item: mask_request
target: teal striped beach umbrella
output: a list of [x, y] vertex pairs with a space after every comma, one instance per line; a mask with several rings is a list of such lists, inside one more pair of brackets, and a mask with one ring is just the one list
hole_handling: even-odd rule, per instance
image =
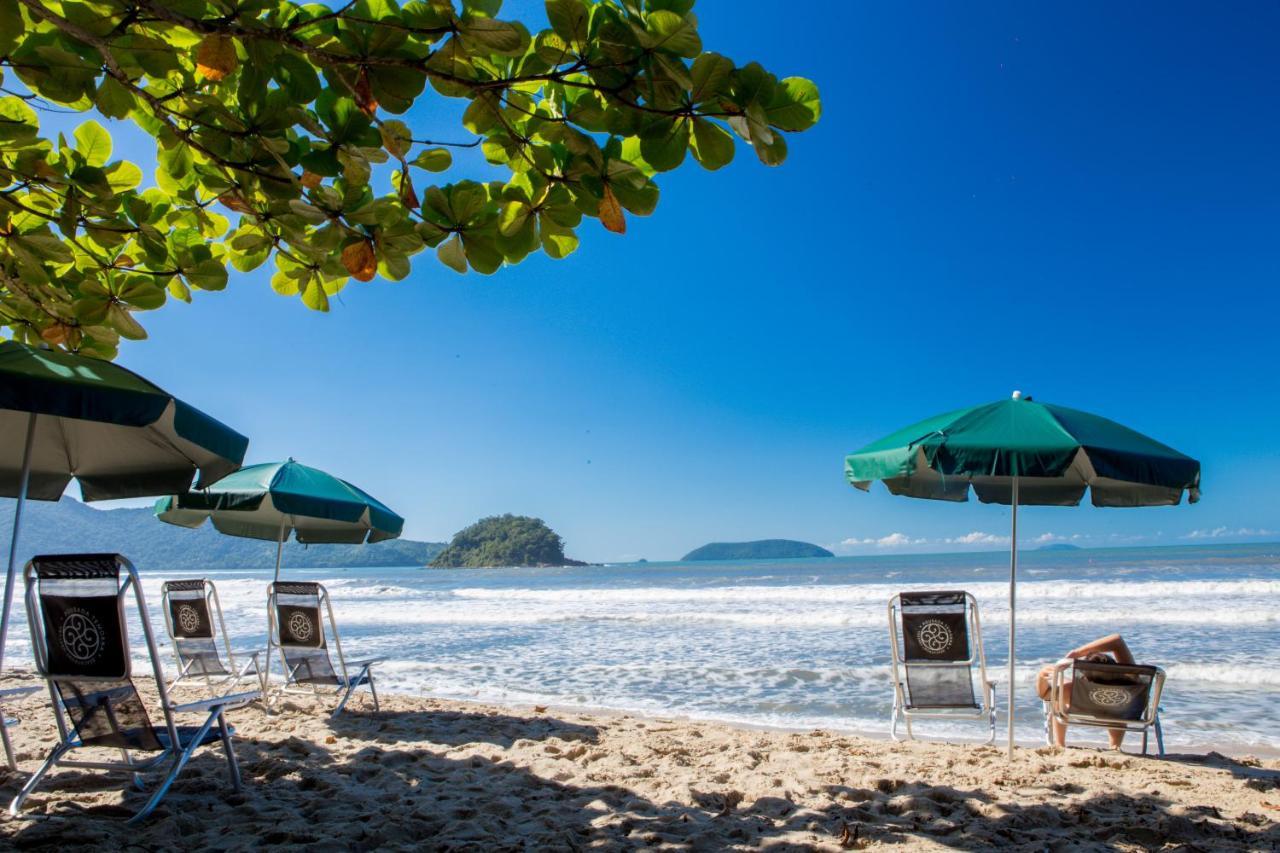
[[894, 495], [950, 501], [967, 501], [971, 487], [981, 501], [1012, 506], [1010, 582], [1008, 745], [1012, 755], [1014, 734], [1014, 683], [1017, 556], [1017, 509], [1019, 505], [1078, 506], [1087, 490], [1095, 507], [1176, 506], [1186, 492], [1190, 503], [1199, 500], [1200, 463], [1155, 440], [1108, 419], [1074, 409], [1037, 402], [1014, 391], [1013, 398], [939, 415], [906, 427], [849, 455], [845, 461], [846, 478], [858, 489], [868, 490], [872, 481], [881, 480]]
[[155, 514], [164, 522], [195, 529], [209, 519], [219, 532], [233, 536], [277, 541], [276, 577], [278, 581], [283, 544], [291, 534], [302, 544], [333, 543], [362, 544], [398, 538], [403, 528], [403, 519], [380, 502], [349, 482], [292, 460], [247, 466], [206, 488], [160, 499], [155, 506]]
[[194, 477], [199, 485], [211, 483], [240, 467], [249, 439], [117, 364], [61, 351], [37, 348], [12, 341], [0, 342], [0, 468], [0, 496], [17, 497], [0, 627], [0, 658], [2, 662], [13, 594], [20, 522], [26, 499], [58, 501], [72, 479], [78, 480], [85, 501], [153, 496], [191, 488]]

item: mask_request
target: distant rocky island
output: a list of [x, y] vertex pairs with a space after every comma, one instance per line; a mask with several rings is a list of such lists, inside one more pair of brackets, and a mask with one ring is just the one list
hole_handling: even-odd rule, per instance
[[484, 518], [458, 532], [446, 548], [434, 557], [429, 565], [442, 568], [552, 567], [589, 565], [565, 556], [562, 538], [540, 519], [509, 514]]
[[825, 557], [834, 557], [833, 552], [813, 544], [799, 541], [782, 539], [769, 539], [745, 542], [727, 543], [711, 543], [691, 551], [682, 558], [685, 561], [786, 559]]
[[[237, 538], [219, 533], [208, 523], [194, 530], [159, 522], [148, 507], [99, 510], [66, 496], [57, 502], [29, 501], [24, 508], [19, 544], [19, 566], [35, 554], [58, 553], [119, 552], [141, 569], [155, 571], [231, 568], [271, 568], [275, 563], [276, 542]], [[445, 544], [398, 539], [368, 545], [334, 544], [306, 546], [293, 541], [285, 544], [282, 563], [287, 568], [387, 567], [424, 566], [445, 548]], [[0, 529], [7, 538], [13, 521], [15, 501], [0, 498]]]

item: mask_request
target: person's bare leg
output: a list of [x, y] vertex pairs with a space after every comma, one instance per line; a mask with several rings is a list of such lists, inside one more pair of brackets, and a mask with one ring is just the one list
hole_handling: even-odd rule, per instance
[[[1055, 717], [1051, 716], [1051, 729], [1055, 743], [1060, 748], [1065, 748], [1065, 744], [1067, 729], [1067, 725], [1058, 721]], [[1070, 703], [1072, 685], [1069, 683], [1062, 684], [1062, 702], [1064, 709], [1069, 709]]]
[[1107, 729], [1112, 750], [1120, 751], [1125, 734], [1125, 729]]

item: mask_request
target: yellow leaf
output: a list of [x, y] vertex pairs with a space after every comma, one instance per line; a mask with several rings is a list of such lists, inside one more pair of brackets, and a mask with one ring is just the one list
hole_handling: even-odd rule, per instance
[[606, 229], [614, 233], [625, 234], [626, 228], [625, 216], [622, 209], [609, 185], [605, 183], [603, 196], [599, 204], [598, 210], [599, 218]]
[[346, 246], [342, 251], [341, 260], [345, 268], [352, 277], [360, 281], [369, 281], [375, 276], [377, 269], [377, 261], [373, 243], [367, 239], [364, 239]]
[[215, 34], [206, 36], [201, 42], [197, 51], [196, 64], [196, 71], [206, 79], [216, 83], [235, 71], [238, 62], [234, 42], [230, 37]]

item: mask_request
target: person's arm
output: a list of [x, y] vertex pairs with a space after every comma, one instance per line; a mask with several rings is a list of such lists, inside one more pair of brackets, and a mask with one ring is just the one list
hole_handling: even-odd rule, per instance
[[1111, 654], [1118, 663], [1131, 665], [1135, 662], [1132, 654], [1120, 633], [1115, 633], [1083, 645], [1067, 653], [1068, 658], [1083, 658], [1092, 654], [1103, 653]]

